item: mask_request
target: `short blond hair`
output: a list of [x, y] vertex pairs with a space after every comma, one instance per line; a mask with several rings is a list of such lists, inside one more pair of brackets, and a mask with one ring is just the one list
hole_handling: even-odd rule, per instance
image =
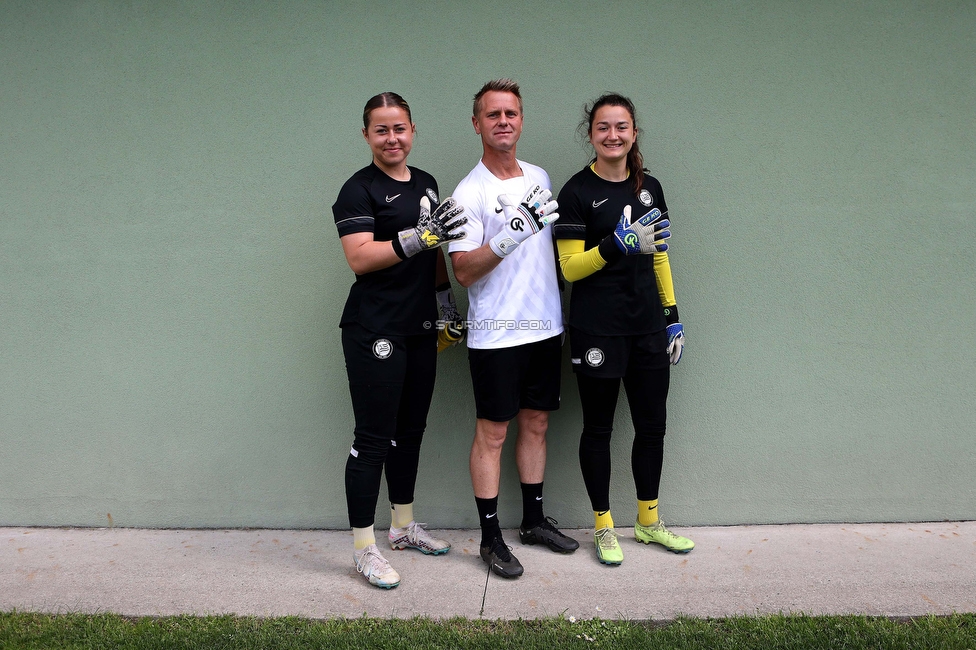
[[523, 112], [523, 104], [519, 84], [513, 80], [508, 78], [503, 78], [486, 82], [481, 89], [475, 94], [473, 104], [473, 115], [477, 116], [481, 107], [481, 99], [486, 93], [491, 91], [512, 93], [518, 99], [519, 107], [519, 111]]

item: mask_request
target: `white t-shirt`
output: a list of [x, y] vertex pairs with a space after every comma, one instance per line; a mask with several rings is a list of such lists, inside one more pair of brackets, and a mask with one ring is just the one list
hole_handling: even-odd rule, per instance
[[[543, 340], [562, 333], [563, 325], [552, 233], [549, 227], [525, 240], [494, 269], [468, 288], [469, 303], [467, 345], [472, 348], [491, 349], [510, 347]], [[551, 190], [550, 178], [541, 167], [518, 161], [524, 176], [503, 180], [499, 179], [480, 163], [459, 183], [452, 195], [464, 208], [468, 220], [463, 229], [467, 238], [450, 242], [449, 252], [465, 252], [478, 249], [503, 229], [504, 215], [497, 198], [500, 194], [509, 194], [517, 204], [530, 186], [537, 184]]]

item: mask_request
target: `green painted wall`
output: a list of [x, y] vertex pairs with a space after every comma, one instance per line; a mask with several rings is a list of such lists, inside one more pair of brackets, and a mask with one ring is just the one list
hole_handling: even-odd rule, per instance
[[[523, 84], [527, 117], [519, 156], [546, 167], [558, 188], [588, 157], [574, 136], [583, 103], [610, 89], [630, 95], [637, 104], [648, 166], [664, 183], [674, 223], [672, 261], [689, 347], [673, 378], [662, 507], [668, 521], [685, 524], [975, 519], [976, 285], [969, 256], [976, 233], [976, 4], [969, 2], [527, 2], [505, 0], [473, 7], [447, 2], [146, 2], [2, 0], [0, 19], [0, 525], [346, 527], [342, 472], [353, 429], [336, 322], [353, 276], [342, 257], [330, 210], [341, 183], [370, 157], [359, 132], [362, 104], [377, 91], [397, 90], [411, 102], [419, 132], [410, 162], [435, 174], [445, 195], [478, 160], [481, 146], [470, 125], [470, 97], [486, 79], [511, 75]], [[442, 354], [418, 489], [418, 516], [436, 526], [476, 525], [466, 460], [475, 420], [464, 352]], [[552, 418], [546, 509], [564, 525], [593, 525], [576, 460], [580, 414], [567, 354], [562, 409]], [[633, 512], [627, 411], [618, 414], [613, 506], [623, 522]], [[503, 474], [502, 524], [515, 526], [521, 505], [511, 462]], [[377, 525], [389, 521], [382, 500]]]

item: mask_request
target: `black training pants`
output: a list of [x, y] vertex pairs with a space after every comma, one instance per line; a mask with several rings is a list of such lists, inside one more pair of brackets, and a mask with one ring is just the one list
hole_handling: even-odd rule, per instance
[[436, 333], [416, 336], [387, 336], [375, 334], [357, 325], [348, 325], [342, 328], [342, 342], [355, 420], [354, 440], [345, 468], [346, 497], [350, 526], [359, 528], [373, 525], [382, 474], [385, 468], [390, 503], [402, 504], [413, 502], [422, 439], [433, 392], [436, 369]]
[[[663, 453], [667, 414], [666, 403], [669, 389], [670, 367], [666, 362], [653, 369], [630, 364], [623, 379], [635, 432], [631, 455], [631, 462], [638, 500], [657, 500], [663, 460]], [[610, 443], [620, 383], [620, 378], [597, 378], [577, 371], [576, 375], [582, 406], [584, 423], [579, 448], [580, 466], [593, 511], [602, 512], [610, 509], [611, 450]]]

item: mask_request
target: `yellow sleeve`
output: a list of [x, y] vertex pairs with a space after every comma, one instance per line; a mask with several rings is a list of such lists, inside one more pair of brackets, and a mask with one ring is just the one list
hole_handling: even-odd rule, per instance
[[653, 265], [656, 282], [662, 306], [667, 307], [676, 305], [676, 301], [674, 291], [670, 266], [667, 252], [661, 253], [654, 253]]
[[603, 268], [607, 263], [600, 254], [598, 245], [584, 252], [585, 240], [569, 239], [557, 239], [557, 246], [560, 267], [566, 280], [572, 282], [582, 279]]

